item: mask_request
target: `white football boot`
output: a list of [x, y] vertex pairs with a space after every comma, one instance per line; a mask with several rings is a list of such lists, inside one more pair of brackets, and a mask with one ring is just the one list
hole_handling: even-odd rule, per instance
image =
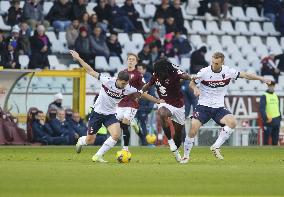
[[76, 148], [75, 148], [77, 153], [79, 154], [82, 150], [83, 145], [80, 144], [79, 139], [78, 142], [76, 144]]
[[221, 152], [220, 148], [216, 148], [212, 146], [211, 145], [210, 149], [216, 158], [220, 160], [223, 160], [224, 158], [221, 153]]
[[92, 157], [92, 161], [95, 162], [106, 163], [109, 162], [104, 160], [102, 154], [101, 156], [97, 155], [95, 155]]
[[169, 143], [170, 149], [172, 151], [175, 158], [177, 162], [180, 162], [181, 161], [181, 157], [179, 151], [176, 146], [175, 144]]
[[185, 164], [189, 162], [190, 158], [188, 157], [183, 157], [180, 162], [181, 164]]

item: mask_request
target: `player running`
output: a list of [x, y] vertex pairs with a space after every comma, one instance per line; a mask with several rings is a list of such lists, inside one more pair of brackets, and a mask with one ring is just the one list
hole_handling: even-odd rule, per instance
[[[172, 63], [165, 59], [161, 59], [154, 63], [154, 71], [153, 75], [151, 79], [142, 89], [142, 91], [146, 91], [154, 84], [160, 99], [164, 99], [165, 103], [158, 104], [158, 112], [163, 130], [168, 140], [169, 145], [171, 150], [174, 154], [176, 161], [180, 162], [181, 158], [180, 154], [178, 150], [182, 142], [182, 131], [185, 121], [185, 114], [184, 99], [183, 95], [181, 91], [181, 80], [191, 80], [192, 76], [189, 75], [178, 69], [174, 67]], [[171, 118], [174, 128], [175, 132], [174, 139], [172, 139], [171, 132], [169, 125], [169, 118]]]
[[[185, 139], [184, 146], [184, 156], [180, 163], [187, 163], [189, 160], [190, 152], [193, 146], [194, 139], [200, 127], [204, 124], [208, 122], [211, 118], [218, 124], [222, 127], [221, 131], [217, 140], [210, 148], [216, 158], [221, 159], [222, 161], [223, 157], [220, 151], [220, 147], [229, 137], [234, 130], [236, 126], [236, 120], [234, 116], [224, 106], [224, 98], [227, 92], [229, 83], [233, 80], [240, 78], [244, 78], [250, 80], [259, 80], [262, 82], [269, 84], [271, 81], [255, 74], [252, 74], [243, 72], [239, 72], [233, 68], [228, 68], [230, 67], [224, 65], [224, 55], [219, 52], [215, 52], [212, 57], [212, 62], [211, 66], [206, 67], [200, 70], [197, 75], [199, 78], [194, 81], [191, 81], [190, 86], [194, 91], [194, 95], [199, 96], [198, 105], [194, 110], [193, 115], [190, 131], [188, 135]], [[199, 88], [195, 85], [200, 84]]]
[[[103, 75], [93, 70], [85, 61], [81, 59], [79, 55], [76, 51], [70, 50], [70, 52], [74, 59], [78, 61], [89, 74], [102, 82], [102, 86], [98, 97], [94, 105], [94, 110], [90, 115], [88, 127], [87, 136], [83, 136], [79, 138], [76, 145], [76, 149], [77, 153], [81, 152], [83, 146], [94, 143], [96, 136], [96, 134], [103, 124], [106, 126], [111, 136], [108, 138], [97, 152], [91, 159], [95, 162], [107, 162], [103, 159], [103, 155], [115, 145], [119, 139], [121, 134], [120, 124], [115, 115], [116, 106], [125, 96], [130, 95], [136, 98], [141, 98], [141, 93], [136, 88], [132, 87], [128, 84], [129, 80], [129, 74], [124, 71], [119, 72], [117, 78], [111, 78]], [[154, 102], [158, 103], [162, 102], [159, 99], [155, 99]]]

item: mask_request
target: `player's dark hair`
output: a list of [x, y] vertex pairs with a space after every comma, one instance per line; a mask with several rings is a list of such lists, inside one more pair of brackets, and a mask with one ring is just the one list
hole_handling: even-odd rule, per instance
[[145, 70], [147, 67], [148, 66], [144, 63], [139, 63], [135, 66], [137, 67], [140, 66]]
[[127, 81], [129, 81], [129, 75], [127, 71], [120, 71], [118, 74], [118, 75], [117, 79]]
[[171, 73], [176, 70], [177, 70], [169, 60], [165, 59], [161, 59], [155, 62], [153, 68], [154, 66], [153, 70], [154, 68], [154, 73], [159, 77], [157, 78], [163, 79], [167, 79], [170, 74]]
[[42, 114], [44, 112], [40, 110], [39, 110], [35, 112], [35, 115]]

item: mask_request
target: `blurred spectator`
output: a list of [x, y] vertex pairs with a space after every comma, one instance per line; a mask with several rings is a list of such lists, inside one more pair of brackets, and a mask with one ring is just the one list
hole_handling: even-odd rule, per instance
[[20, 25], [20, 32], [19, 32], [22, 44], [23, 49], [26, 54], [30, 55], [31, 53], [30, 44], [31, 30], [27, 23], [25, 22], [21, 22]]
[[278, 28], [282, 36], [284, 35], [284, 2], [281, 2], [281, 7], [279, 12], [279, 16], [277, 20], [276, 25], [280, 28]]
[[226, 0], [212, 0], [211, 3], [211, 14], [216, 17], [221, 18], [221, 17], [225, 19], [227, 18], [228, 6], [228, 1]]
[[[136, 117], [140, 126], [139, 129], [138, 135], [140, 138], [142, 146], [143, 145], [147, 145], [146, 139], [145, 138], [148, 132], [147, 131], [147, 126], [148, 116], [151, 112], [153, 108], [154, 104], [154, 103], [149, 101], [145, 99], [140, 99], [139, 102], [139, 108], [136, 114]], [[146, 84], [147, 83], [150, 81], [150, 80], [152, 76], [150, 72], [147, 71], [147, 65], [143, 63], [139, 63], [138, 65], [137, 63], [137, 70], [142, 74]], [[147, 93], [150, 95], [155, 96], [155, 91], [154, 87], [151, 87], [148, 91]]]
[[165, 19], [166, 21], [166, 17], [167, 18], [171, 15], [170, 10], [169, 0], [162, 0], [161, 5], [160, 5], [156, 7], [156, 11], [154, 16], [154, 20], [155, 20], [159, 17], [161, 17]]
[[143, 28], [142, 24], [137, 19], [139, 18], [139, 14], [135, 8], [133, 2], [133, 0], [126, 0], [124, 4], [121, 9], [126, 13], [128, 17], [131, 21], [135, 27], [135, 28], [138, 32], [142, 32], [144, 31]]
[[41, 68], [41, 69], [48, 68], [50, 67], [48, 59], [48, 54], [50, 54], [51, 50], [51, 44], [48, 37], [45, 34], [45, 28], [43, 25], [39, 25], [33, 36], [30, 38], [31, 50], [31, 54], [29, 66], [30, 69]]
[[58, 110], [57, 111], [57, 116], [56, 118], [49, 121], [49, 125], [50, 125], [54, 133], [58, 136], [67, 136], [69, 140], [69, 144], [75, 144], [75, 142], [79, 137], [79, 136], [74, 130], [71, 125], [67, 120], [66, 122], [65, 115], [65, 110], [61, 109], [60, 109]]
[[164, 53], [161, 53], [157, 45], [153, 44], [150, 45], [151, 53], [151, 64], [148, 64], [147, 70], [151, 73], [153, 73], [153, 63], [159, 59], [164, 57]]
[[[84, 26], [88, 31], [90, 27], [89, 26], [89, 15], [86, 11], [85, 13], [83, 13], [80, 19], [80, 27], [83, 27]], [[88, 33], [90, 33], [89, 31]]]
[[91, 48], [89, 39], [87, 29], [83, 26], [84, 27], [80, 27], [79, 31], [79, 35], [75, 42], [75, 49], [84, 60], [89, 63], [91, 62], [92, 58]]
[[69, 0], [59, 0], [55, 2], [54, 3], [46, 17], [51, 23], [53, 27], [54, 27], [56, 31], [65, 31], [67, 28], [71, 23], [72, 6]]
[[20, 29], [18, 25], [14, 25], [16, 26], [13, 26], [11, 33], [11, 35], [6, 38], [6, 45], [10, 44], [8, 43], [12, 43], [12, 44], [14, 48], [17, 53], [22, 54], [27, 53], [27, 51], [24, 51], [23, 43], [23, 39], [20, 36]]
[[187, 38], [183, 37], [180, 33], [181, 32], [176, 32], [175, 35], [173, 42], [174, 46], [174, 49], [176, 53], [177, 53], [180, 58], [184, 57], [188, 57], [191, 55], [189, 54], [192, 48]]
[[86, 9], [86, 0], [73, 0], [72, 7], [72, 14], [71, 19], [73, 20], [81, 18], [84, 13], [87, 12]]
[[209, 2], [212, 0], [207, 0], [199, 1], [197, 0], [200, 6], [198, 7], [197, 14], [200, 16], [204, 16], [205, 14], [210, 12], [209, 9]]
[[5, 50], [5, 45], [6, 47], [4, 40], [4, 36], [2, 31], [0, 29], [0, 64], [2, 67], [3, 63], [2, 62]]
[[176, 53], [174, 49], [173, 39], [174, 33], [167, 33], [165, 36], [164, 46], [164, 50], [163, 50], [166, 57], [173, 57], [177, 54]]
[[264, 140], [263, 144], [265, 145], [269, 145], [269, 139], [271, 135], [272, 141], [272, 145], [278, 145], [279, 134], [280, 130], [281, 117], [280, 106], [279, 98], [275, 93], [275, 82], [272, 81], [270, 85], [268, 85], [268, 89], [264, 95], [260, 97], [260, 108], [261, 116], [263, 121], [264, 129], [264, 135], [263, 140]]
[[95, 12], [98, 18], [98, 21], [103, 23], [108, 27], [109, 23], [110, 25], [111, 15], [111, 7], [107, 2], [107, 0], [97, 0], [97, 6], [93, 9]]
[[166, 30], [166, 34], [171, 33], [178, 31], [178, 29], [174, 18], [172, 17], [168, 17], [166, 20], [166, 25], [165, 23]]
[[184, 96], [185, 110], [185, 117], [188, 117], [190, 115], [191, 109], [191, 105], [193, 110], [196, 106], [198, 101], [197, 97], [193, 94], [193, 90], [189, 87], [189, 82], [191, 81], [187, 80], [184, 80], [182, 83], [181, 89]]
[[66, 121], [72, 122], [70, 121], [72, 121], [73, 111], [71, 108], [67, 108], [66, 110], [65, 108], [65, 115]]
[[8, 15], [7, 24], [11, 26], [13, 26], [20, 23], [22, 21], [22, 17], [23, 11], [21, 7], [20, 9], [20, 0], [12, 0], [11, 2], [11, 6], [8, 10]]
[[100, 26], [102, 29], [103, 33], [106, 33], [107, 31], [107, 25], [103, 23], [98, 21], [98, 18], [96, 14], [92, 14], [89, 21], [89, 26], [88, 33], [91, 34], [93, 30], [96, 26]]
[[116, 4], [115, 0], [110, 0], [111, 12], [111, 24], [113, 28], [121, 29], [126, 33], [130, 33], [135, 31], [135, 27], [134, 25], [127, 15], [128, 14], [118, 6]]
[[154, 29], [158, 29], [159, 31], [159, 37], [162, 38], [164, 37], [166, 33], [166, 29], [165, 24], [164, 25], [165, 19], [163, 17], [159, 16], [158, 16], [156, 20], [156, 21], [153, 22], [151, 27], [152, 31]]
[[45, 20], [44, 21], [43, 9], [43, 5], [39, 3], [39, 0], [29, 0], [31, 1], [26, 1], [23, 8], [23, 18], [33, 30], [35, 30], [37, 25], [40, 24], [44, 25], [46, 29], [47, 28], [49, 27], [49, 22]]
[[263, 15], [268, 18], [274, 23], [275, 23], [277, 15], [278, 15], [281, 5], [280, 0], [263, 0]]
[[95, 29], [93, 31], [92, 36], [91, 34], [89, 38], [90, 42], [90, 46], [92, 54], [96, 56], [106, 56], [104, 57], [109, 58], [110, 52], [107, 46], [106, 41], [106, 40], [105, 36], [101, 34], [102, 30], [100, 27], [95, 27]]
[[277, 54], [274, 58], [275, 63], [278, 59], [279, 61], [279, 62], [277, 66], [278, 69], [282, 72], [284, 72], [284, 53], [278, 55]]
[[58, 109], [63, 109], [62, 103], [63, 101], [63, 95], [60, 93], [58, 93], [54, 95], [54, 101], [51, 103], [50, 103], [48, 107], [48, 111], [52, 110], [50, 109], [60, 110]]
[[159, 29], [152, 29], [151, 33], [145, 40], [145, 44], [154, 45], [158, 46], [159, 52], [162, 47], [162, 43], [159, 36]]
[[1, 58], [1, 64], [5, 67], [3, 68], [10, 69], [20, 69], [19, 59], [19, 55], [15, 50], [13, 42], [10, 42], [7, 46], [6, 50], [3, 52], [3, 56]]
[[73, 20], [71, 25], [70, 26], [67, 30], [66, 32], [66, 36], [67, 44], [69, 49], [74, 49], [75, 45], [75, 42], [79, 35], [79, 21], [80, 20], [76, 19], [74, 20]]
[[194, 51], [191, 55], [190, 64], [190, 74], [196, 74], [203, 68], [208, 66], [209, 65], [207, 61], [205, 59], [205, 54], [207, 53], [207, 49], [206, 46], [201, 46], [198, 50]]
[[45, 124], [45, 119], [44, 115], [42, 111], [37, 111], [35, 116], [35, 120], [32, 123], [33, 141], [34, 142], [39, 142], [48, 145], [53, 145], [68, 144], [68, 138], [64, 137], [65, 136], [52, 137], [53, 132], [48, 125]]
[[151, 68], [152, 66], [152, 60], [150, 52], [150, 45], [148, 44], [144, 44], [143, 48], [138, 54], [138, 55], [140, 62], [147, 65], [148, 68], [149, 66], [149, 64]]
[[184, 19], [182, 13], [182, 11], [180, 5], [181, 4], [180, 0], [173, 0], [173, 5], [170, 7], [171, 11], [171, 15], [174, 19], [175, 23], [176, 26], [178, 31], [182, 32], [183, 34], [187, 34], [187, 31], [185, 27], [184, 26]]
[[85, 136], [87, 132], [87, 127], [83, 120], [82, 118], [81, 120], [79, 113], [77, 112], [73, 112], [71, 122], [70, 122], [72, 127], [75, 131], [80, 137], [83, 136]]
[[278, 83], [278, 79], [280, 74], [280, 71], [275, 64], [275, 55], [273, 54], [268, 55], [270, 56], [264, 57], [261, 61], [262, 66], [261, 70], [261, 74], [262, 76], [267, 75], [272, 75], [274, 78], [276, 83]]
[[115, 56], [119, 57], [120, 61], [123, 62], [121, 55], [122, 53], [122, 48], [118, 40], [117, 35], [116, 33], [110, 33], [112, 34], [108, 37], [107, 41], [107, 45], [109, 49], [110, 53], [110, 56]]

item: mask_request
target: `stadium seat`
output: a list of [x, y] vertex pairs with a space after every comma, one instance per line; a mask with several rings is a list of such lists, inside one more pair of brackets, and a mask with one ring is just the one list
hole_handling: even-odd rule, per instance
[[280, 44], [283, 51], [284, 49], [284, 37], [281, 37], [280, 42]]
[[195, 17], [192, 16], [192, 13], [191, 15], [188, 11], [187, 13], [186, 4], [184, 3], [179, 7], [181, 7], [182, 15], [186, 22], [186, 20], [191, 20]]
[[123, 68], [123, 65], [118, 57], [114, 56], [111, 56], [109, 59], [109, 66], [115, 70], [115, 69], [120, 70], [124, 69]]
[[29, 61], [29, 57], [26, 55], [19, 55], [19, 62], [21, 66], [21, 69], [27, 69], [28, 67]]
[[211, 46], [216, 45], [220, 45], [220, 43], [217, 36], [215, 35], [208, 35], [207, 38], [207, 44]]
[[248, 21], [251, 20], [247, 17], [245, 15], [242, 7], [240, 7], [234, 6], [236, 7], [232, 7], [232, 15], [235, 19], [243, 21]]
[[142, 23], [142, 26], [145, 33], [149, 33], [150, 31], [150, 29], [146, 24], [144, 20], [145, 19], [139, 18], [136, 20]]
[[280, 33], [276, 31], [274, 26], [272, 22], [264, 22], [263, 24], [263, 28], [264, 32], [272, 36], [279, 36], [280, 34]]
[[139, 4], [134, 4], [134, 7], [139, 14], [139, 17], [142, 18], [150, 18], [150, 15], [149, 15], [143, 11], [143, 9], [141, 5]]
[[255, 55], [255, 52], [251, 46], [252, 45], [245, 45], [241, 46], [241, 49], [240, 49], [243, 56], [248, 59], [249, 56], [251, 56]]
[[269, 54], [269, 53], [265, 45], [259, 45], [261, 46], [257, 46], [256, 51], [257, 54], [261, 59]]
[[260, 17], [255, 7], [247, 7], [246, 11], [246, 15], [250, 20], [255, 21], [264, 21], [267, 20], [263, 17]]
[[226, 51], [232, 56], [236, 53], [239, 53], [239, 50], [237, 46], [236, 45], [232, 45], [228, 47]]
[[249, 25], [249, 31], [255, 35], [265, 36], [268, 35], [267, 33], [262, 30], [260, 25], [259, 22], [250, 22]]
[[224, 48], [227, 48], [233, 45], [235, 45], [231, 36], [225, 35], [224, 34], [221, 38], [221, 43]]
[[236, 39], [235, 44], [236, 42], [236, 44], [240, 49], [243, 45], [244, 46], [250, 45], [248, 43], [247, 37], [243, 36], [237, 36]]
[[201, 36], [199, 35], [190, 35], [190, 38], [189, 39], [194, 46], [197, 47], [202, 46], [200, 45], [204, 44], [202, 41]]
[[179, 64], [177, 58], [171, 58], [173, 57], [169, 58], [168, 58], [171, 63], [176, 65], [179, 66]]
[[118, 33], [118, 41], [119, 41], [121, 45], [125, 45], [125, 43], [129, 43], [130, 41], [130, 39], [127, 33]]
[[46, 15], [47, 15], [52, 6], [53, 6], [54, 2], [50, 1], [44, 1], [43, 8], [43, 14]]
[[[52, 45], [51, 48], [53, 52], [62, 53], [67, 53], [68, 51], [67, 47], [64, 47], [63, 41], [64, 42], [65, 40], [65, 44], [67, 43], [66, 39], [64, 35], [66, 34], [65, 32], [63, 33], [62, 31], [61, 36], [62, 37], [62, 35], [65, 39], [61, 41], [59, 38], [59, 41], [56, 37], [55, 32], [51, 31], [48, 31], [44, 33], [48, 36], [48, 37]], [[64, 38], [62, 38], [60, 38], [62, 39]]]
[[80, 68], [79, 64], [70, 64], [69, 66], [69, 70], [71, 70], [75, 69]]
[[138, 43], [142, 43], [142, 45], [143, 45], [145, 41], [143, 35], [140, 33], [133, 33], [132, 36], [132, 42]]
[[249, 68], [249, 62], [245, 59], [239, 59], [237, 62], [237, 66], [239, 71], [247, 71]]
[[220, 35], [224, 34], [224, 32], [220, 30], [216, 22], [217, 21], [206, 21], [206, 29], [208, 33]]
[[255, 48], [257, 48], [259, 46], [263, 45], [263, 43], [261, 37], [257, 36], [251, 36], [250, 39], [250, 45]]
[[266, 44], [268, 48], [270, 51], [270, 53], [278, 54], [282, 53], [282, 50], [280, 46], [276, 37], [267, 37], [266, 42]]
[[3, 15], [7, 13], [10, 6], [10, 2], [5, 0], [1, 0], [0, 3], [0, 15]]
[[95, 68], [101, 70], [109, 70], [109, 66], [105, 57], [103, 56], [96, 56], [95, 59]]
[[188, 21], [189, 20], [185, 20], [184, 22], [184, 26], [186, 29], [188, 33], [193, 33], [193, 30], [192, 30]]
[[235, 30], [238, 32], [242, 35], [244, 35], [248, 36], [249, 35], [253, 35], [253, 33], [248, 31], [248, 29], [245, 23], [246, 22], [238, 21], [237, 21], [235, 25]]
[[239, 35], [239, 32], [235, 30], [234, 29], [231, 22], [229, 21], [222, 21], [221, 24], [221, 30], [225, 33], [231, 35]]
[[97, 4], [98, 3], [92, 2], [88, 2], [86, 8], [87, 13], [90, 15], [94, 14], [95, 13], [93, 9]]
[[66, 70], [68, 69], [66, 65], [59, 63], [59, 61], [56, 55], [48, 55], [48, 59], [50, 66], [51, 69], [54, 70]]
[[235, 53], [230, 55], [232, 60], [235, 62], [238, 62], [243, 59], [243, 57], [239, 50], [233, 52]]
[[6, 31], [10, 31], [11, 30], [11, 26], [5, 24], [2, 16], [0, 16], [0, 29]]
[[153, 18], [155, 14], [156, 10], [156, 7], [154, 5], [150, 4], [146, 4], [145, 7], [145, 13], [148, 17]]
[[208, 34], [208, 33], [205, 28], [203, 22], [203, 21], [198, 20], [194, 20], [192, 23], [192, 28], [193, 32], [200, 34]]
[[190, 58], [181, 58], [181, 65], [180, 66], [181, 70], [185, 71], [185, 72], [189, 71], [190, 65]]
[[284, 85], [284, 75], [280, 75], [279, 78], [278, 83], [282, 85], [283, 87]]

